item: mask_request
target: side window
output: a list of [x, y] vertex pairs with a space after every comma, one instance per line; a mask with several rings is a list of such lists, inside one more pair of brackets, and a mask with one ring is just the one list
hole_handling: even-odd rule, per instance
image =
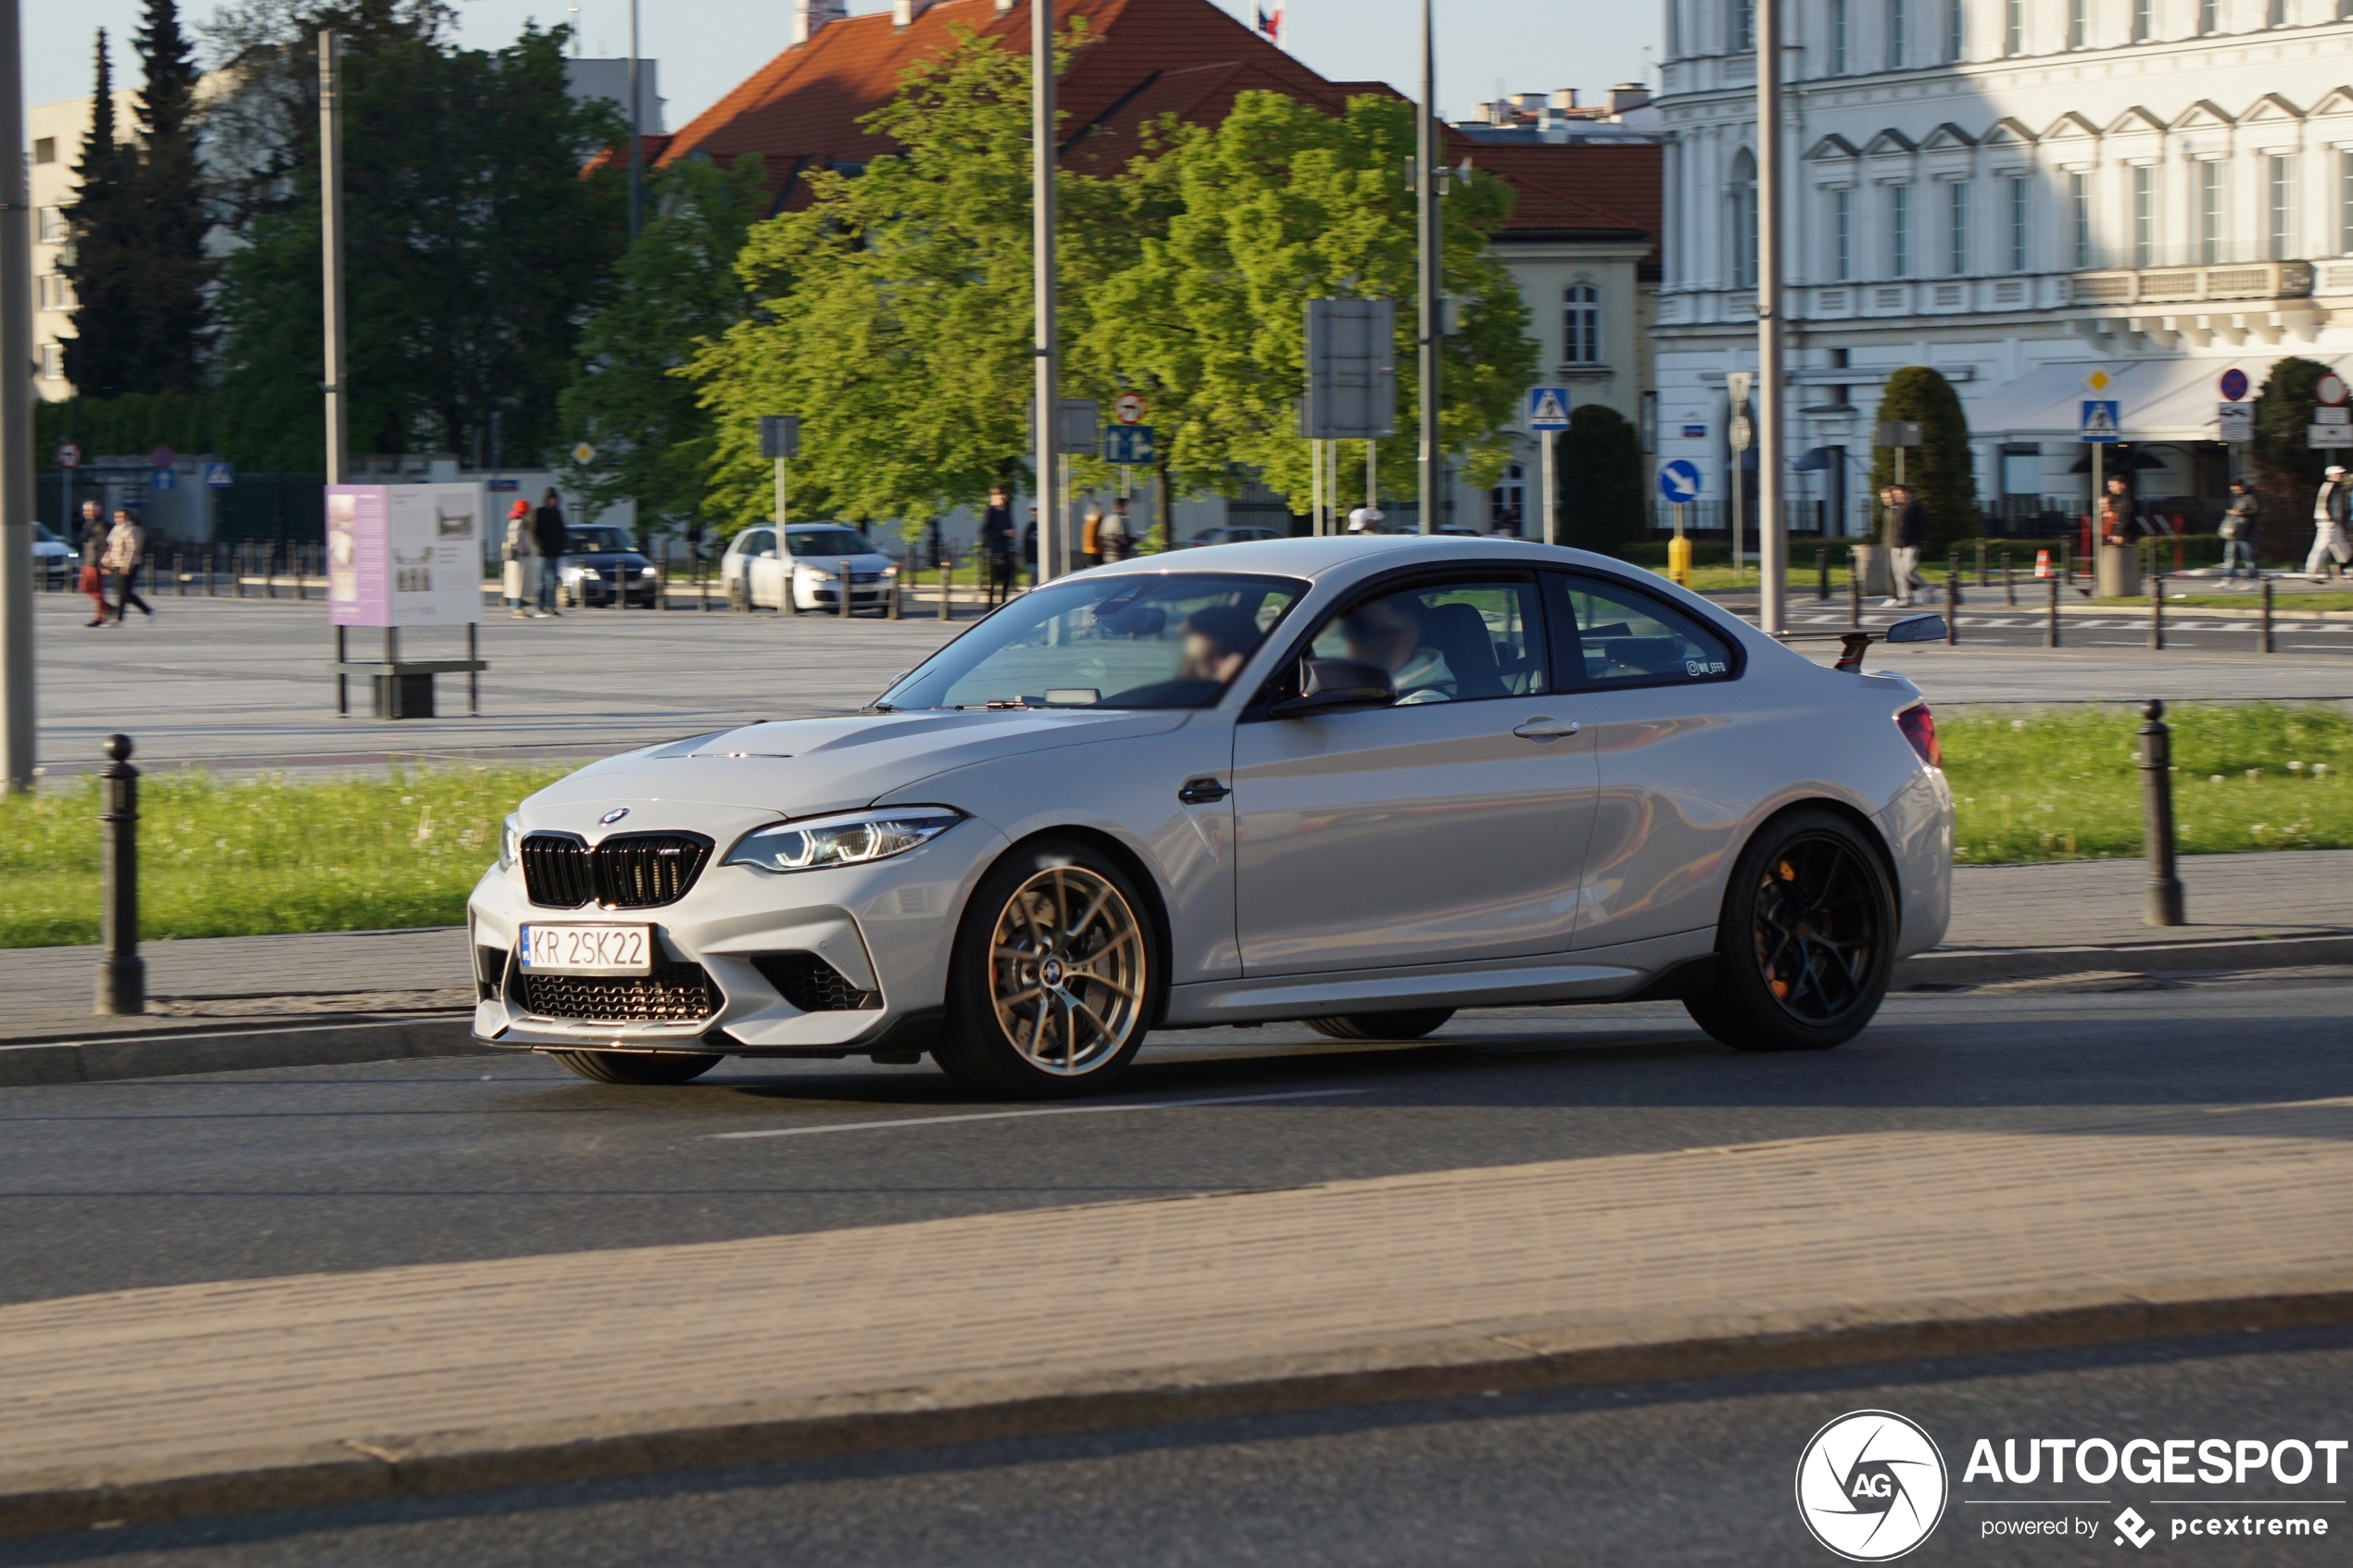
[[743, 534], [741, 554], [748, 558], [757, 558], [774, 550], [774, 545], [773, 531], [766, 529], [754, 529]]
[[1635, 589], [1592, 576], [1551, 573], [1560, 662], [1567, 678], [1590, 686], [1682, 684], [1730, 678], [1739, 669], [1735, 651], [1725, 638], [1674, 608]]
[[1459, 580], [1391, 588], [1354, 603], [1324, 621], [1312, 639], [1308, 656], [1373, 664], [1390, 671], [1401, 705], [1526, 696], [1548, 689], [1541, 612], [1533, 581], [1506, 579], [1496, 581]]

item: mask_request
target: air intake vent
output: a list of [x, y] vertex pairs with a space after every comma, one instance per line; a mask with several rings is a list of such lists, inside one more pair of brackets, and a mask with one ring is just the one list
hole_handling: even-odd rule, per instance
[[535, 834], [523, 839], [521, 856], [531, 902], [547, 908], [577, 908], [594, 898], [607, 907], [620, 909], [652, 908], [675, 902], [690, 889], [713, 851], [712, 840], [696, 834], [645, 834], [615, 835], [592, 848], [568, 834]]
[[756, 970], [796, 1009], [803, 1012], [875, 1010], [881, 1006], [879, 993], [860, 990], [821, 957], [805, 951], [755, 955], [751, 960]]
[[718, 994], [699, 964], [668, 963], [658, 966], [650, 975], [628, 977], [517, 973], [522, 1004], [530, 1014], [546, 1018], [601, 1022], [691, 1022], [710, 1017], [718, 1010]]

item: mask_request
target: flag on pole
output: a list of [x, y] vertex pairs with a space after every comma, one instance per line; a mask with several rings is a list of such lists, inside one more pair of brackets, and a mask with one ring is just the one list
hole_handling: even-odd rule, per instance
[[1284, 7], [1280, 0], [1277, 0], [1271, 8], [1262, 0], [1254, 0], [1253, 6], [1257, 31], [1280, 45], [1284, 20]]

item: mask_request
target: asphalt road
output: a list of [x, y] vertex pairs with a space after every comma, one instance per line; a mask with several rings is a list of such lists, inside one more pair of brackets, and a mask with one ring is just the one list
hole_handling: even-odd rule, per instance
[[0, 1300], [16, 1301], [152, 1285], [739, 1237], [1114, 1199], [1883, 1129], [2109, 1129], [2185, 1108], [2353, 1095], [2353, 986], [2339, 975], [2107, 994], [1898, 996], [1856, 1042], [1823, 1055], [1742, 1056], [1715, 1046], [1673, 1004], [1466, 1013], [1419, 1047], [1343, 1047], [1290, 1026], [1162, 1036], [1190, 1048], [1151, 1048], [1121, 1094], [1056, 1110], [963, 1101], [930, 1066], [735, 1062], [675, 1089], [595, 1085], [530, 1056], [456, 1059], [0, 1090]]
[[[2184, 1488], [1963, 1485], [1960, 1472], [1976, 1440], [2049, 1436], [2343, 1437], [2353, 1401], [2353, 1332], [2335, 1330], [1614, 1388], [1565, 1390], [1201, 1424], [111, 1530], [0, 1543], [0, 1565], [103, 1562], [116, 1568], [726, 1568], [762, 1564], [866, 1568], [1142, 1568], [1279, 1564], [1286, 1568], [1555, 1568], [1568, 1564], [1826, 1565], [1837, 1562], [1802, 1529], [1791, 1486], [1800, 1452], [1818, 1427], [1853, 1410], [1892, 1410], [1921, 1424], [1939, 1443], [1954, 1485], [1942, 1523], [1905, 1562], [1987, 1568], [2139, 1562], [2111, 1527], [2127, 1505], [2156, 1529], [2146, 1559], [2234, 1567], [2343, 1563], [2353, 1484], [2202, 1487], [2213, 1504], [2168, 1506]], [[2280, 1516], [2330, 1521], [2326, 1538], [2172, 1538], [2174, 1520]], [[2068, 1519], [2070, 1538], [1987, 1537], [1991, 1524]], [[2261, 1507], [2292, 1491], [2304, 1507]]]

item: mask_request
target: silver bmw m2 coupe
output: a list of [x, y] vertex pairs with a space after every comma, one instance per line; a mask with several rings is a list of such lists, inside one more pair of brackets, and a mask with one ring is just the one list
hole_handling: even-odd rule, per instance
[[547, 1053], [579, 1074], [612, 1084], [680, 1084], [728, 1056], [934, 1060], [976, 1094], [1048, 1097], [1098, 1090], [1119, 1079], [1146, 1037], [1290, 1019], [1341, 1039], [1423, 1037], [1465, 1008], [1678, 999], [1718, 1041], [1748, 1051], [1836, 1047], [1871, 1021], [1898, 959], [1935, 945], [1948, 922], [1952, 810], [1927, 704], [1903, 676], [1821, 666], [1692, 594], [1607, 558], [1514, 541], [1387, 536], [1251, 542], [1139, 558], [1068, 576], [989, 614], [854, 715], [757, 724], [639, 750], [591, 765], [522, 802], [469, 906], [484, 1043]]

